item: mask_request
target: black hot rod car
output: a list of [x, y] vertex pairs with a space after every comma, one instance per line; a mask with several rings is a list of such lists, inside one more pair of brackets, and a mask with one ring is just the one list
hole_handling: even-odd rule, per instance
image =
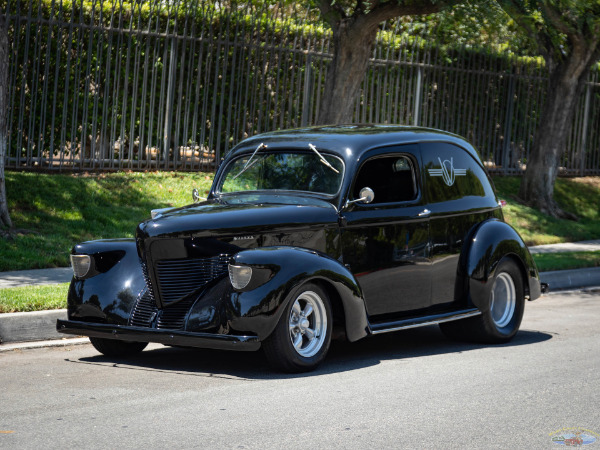
[[68, 294], [68, 320], [57, 321], [59, 332], [88, 336], [96, 349], [107, 355], [125, 355], [140, 351], [150, 342], [181, 346], [239, 350], [264, 350], [268, 360], [279, 370], [309, 371], [324, 359], [335, 331], [353, 342], [369, 335], [438, 323], [448, 336], [492, 343], [506, 342], [518, 332], [526, 300], [539, 298], [542, 288], [533, 259], [518, 233], [503, 221], [503, 212], [479, 157], [471, 145], [456, 135], [429, 129], [392, 126], [335, 126], [266, 133], [246, 140], [233, 149], [221, 163], [206, 201], [161, 212], [138, 226], [135, 239], [101, 240], [76, 244], [71, 255], [74, 276]]

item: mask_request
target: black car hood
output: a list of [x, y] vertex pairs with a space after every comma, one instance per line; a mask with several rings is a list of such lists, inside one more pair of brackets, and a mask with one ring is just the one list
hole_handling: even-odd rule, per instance
[[319, 228], [325, 225], [337, 224], [338, 215], [334, 206], [326, 202], [311, 204], [247, 203], [227, 203], [214, 199], [197, 204], [173, 210], [150, 220], [145, 221], [138, 226], [138, 238], [171, 237], [200, 237], [231, 236], [301, 228]]

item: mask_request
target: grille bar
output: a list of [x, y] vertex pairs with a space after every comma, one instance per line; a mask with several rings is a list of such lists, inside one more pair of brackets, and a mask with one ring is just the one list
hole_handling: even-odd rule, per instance
[[156, 327], [159, 329], [167, 329], [180, 330], [184, 328], [187, 314], [193, 303], [194, 298], [189, 298], [185, 300], [168, 306], [164, 308], [159, 316]]
[[150, 327], [153, 319], [157, 315], [158, 309], [150, 291], [146, 290], [134, 307], [128, 323], [133, 326], [146, 327]]
[[176, 260], [163, 260], [158, 262], [156, 271], [160, 293], [163, 305], [169, 305], [179, 300], [208, 283], [227, 274], [230, 255], [226, 254], [222, 254], [213, 257], [205, 258], [192, 258]]

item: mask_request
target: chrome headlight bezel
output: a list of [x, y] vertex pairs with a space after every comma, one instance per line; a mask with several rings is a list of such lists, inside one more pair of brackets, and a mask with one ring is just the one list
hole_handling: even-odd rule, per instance
[[92, 264], [92, 258], [90, 255], [80, 254], [71, 254], [70, 257], [71, 266], [73, 270], [74, 277], [79, 279], [84, 278], [89, 274]]
[[236, 290], [242, 290], [248, 286], [252, 278], [252, 267], [245, 265], [238, 265], [229, 263], [228, 268], [229, 278], [232, 285]]

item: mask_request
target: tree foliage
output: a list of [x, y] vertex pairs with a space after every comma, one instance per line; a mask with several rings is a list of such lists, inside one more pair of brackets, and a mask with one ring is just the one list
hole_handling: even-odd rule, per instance
[[528, 37], [537, 50], [544, 58], [551, 73], [556, 70], [558, 65], [567, 63], [571, 58], [581, 58], [582, 65], [578, 64], [579, 71], [583, 71], [599, 58], [600, 31], [600, 3], [596, 0], [498, 0], [498, 2], [510, 17], [522, 28], [524, 35]]

